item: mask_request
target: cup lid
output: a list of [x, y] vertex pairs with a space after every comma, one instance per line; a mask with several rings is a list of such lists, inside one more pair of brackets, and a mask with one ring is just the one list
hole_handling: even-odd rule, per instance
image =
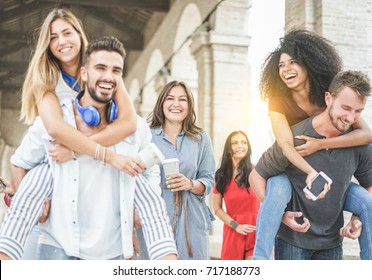
[[172, 163], [180, 161], [177, 159], [179, 158], [169, 158], [171, 159], [166, 159], [162, 161], [162, 164]]

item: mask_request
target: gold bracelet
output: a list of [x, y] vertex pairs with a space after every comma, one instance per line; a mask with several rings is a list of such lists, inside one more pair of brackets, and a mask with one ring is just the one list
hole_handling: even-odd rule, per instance
[[98, 144], [97, 143], [96, 148], [94, 159], [97, 160], [98, 160], [100, 149], [100, 144]]
[[193, 180], [191, 179], [189, 179], [191, 183], [191, 187], [190, 191], [194, 190], [195, 186]]
[[106, 157], [106, 147], [103, 147], [103, 164], [106, 165], [106, 161], [105, 163]]

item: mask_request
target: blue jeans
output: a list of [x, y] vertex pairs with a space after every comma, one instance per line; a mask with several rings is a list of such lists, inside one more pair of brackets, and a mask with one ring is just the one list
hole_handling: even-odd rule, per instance
[[316, 250], [312, 250], [300, 248], [288, 243], [281, 239], [277, 237], [275, 244], [275, 259], [278, 260], [343, 260], [343, 254], [342, 245], [336, 247], [331, 249]]
[[292, 186], [286, 174], [282, 173], [267, 180], [265, 198], [260, 208], [256, 224], [256, 240], [253, 258], [255, 260], [266, 260], [270, 259], [271, 253], [274, 246], [275, 238], [281, 224], [282, 217], [285, 209], [292, 196]]
[[[261, 206], [257, 220], [256, 231], [256, 242], [254, 252], [253, 259], [258, 260], [268, 260], [274, 247], [275, 237], [279, 229], [284, 211], [292, 195], [292, 186], [287, 176], [283, 173], [276, 176], [269, 178], [267, 182], [265, 199]], [[352, 182], [348, 186], [343, 210], [353, 213], [360, 217], [363, 226], [361, 235], [358, 240], [361, 249], [360, 256], [361, 260], [372, 260], [372, 194], [362, 187]]]
[[[40, 244], [38, 245], [37, 258], [40, 260], [80, 260], [82, 259], [72, 256], [68, 256], [62, 248], [60, 248], [53, 246], [44, 244]], [[109, 260], [121, 260], [123, 259], [122, 255], [111, 259]]]
[[360, 248], [360, 258], [363, 260], [372, 260], [372, 194], [370, 193], [364, 188], [352, 182], [351, 182], [348, 187], [344, 204], [343, 210], [353, 213], [359, 217], [362, 223], [362, 233], [358, 239]]
[[37, 258], [37, 251], [39, 235], [39, 227], [37, 223], [32, 230], [25, 244], [23, 256], [22, 254], [22, 260], [36, 260]]

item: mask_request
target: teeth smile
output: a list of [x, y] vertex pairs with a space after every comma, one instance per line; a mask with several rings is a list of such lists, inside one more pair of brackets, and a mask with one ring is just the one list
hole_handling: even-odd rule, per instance
[[98, 84], [99, 87], [104, 89], [108, 89], [108, 90], [113, 88], [113, 85], [100, 83], [101, 84]]
[[284, 78], [287, 79], [295, 78], [297, 76], [294, 74], [287, 74], [289, 75], [285, 75]]
[[67, 47], [69, 48], [64, 48], [59, 51], [62, 53], [64, 53], [71, 50], [71, 47]]

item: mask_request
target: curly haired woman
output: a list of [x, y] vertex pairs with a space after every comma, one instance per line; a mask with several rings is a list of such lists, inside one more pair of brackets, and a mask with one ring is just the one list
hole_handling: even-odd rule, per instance
[[[290, 162], [307, 174], [306, 184], [311, 186], [311, 180], [317, 175], [317, 171], [302, 158], [322, 149], [331, 149], [370, 144], [372, 140], [371, 131], [366, 122], [362, 119], [355, 124], [351, 133], [333, 138], [315, 139], [303, 135], [295, 136], [295, 138], [306, 141], [303, 145], [294, 147], [294, 137], [291, 131], [290, 126], [319, 113], [325, 108], [325, 94], [333, 78], [342, 68], [342, 61], [337, 51], [327, 39], [309, 31], [303, 30], [292, 30], [281, 39], [278, 47], [268, 55], [263, 65], [260, 82], [260, 91], [263, 98], [268, 100], [270, 117], [273, 131], [276, 139], [284, 154]], [[291, 184], [286, 175], [280, 174], [269, 179], [266, 185], [259, 185], [254, 182], [249, 182], [262, 203], [257, 222], [257, 235], [254, 259], [269, 259], [273, 247], [276, 234], [281, 222], [285, 207], [291, 197], [292, 191]], [[350, 183], [347, 197], [344, 204], [344, 210], [351, 212], [360, 217], [363, 225], [362, 233], [359, 239], [362, 259], [372, 259], [372, 242], [371, 238], [372, 226], [371, 215], [367, 215], [372, 211], [371, 195], [365, 192], [354, 183]], [[298, 230], [303, 230], [310, 225], [306, 219], [303, 224], [298, 226]], [[330, 188], [326, 187], [319, 198], [324, 197]]]

